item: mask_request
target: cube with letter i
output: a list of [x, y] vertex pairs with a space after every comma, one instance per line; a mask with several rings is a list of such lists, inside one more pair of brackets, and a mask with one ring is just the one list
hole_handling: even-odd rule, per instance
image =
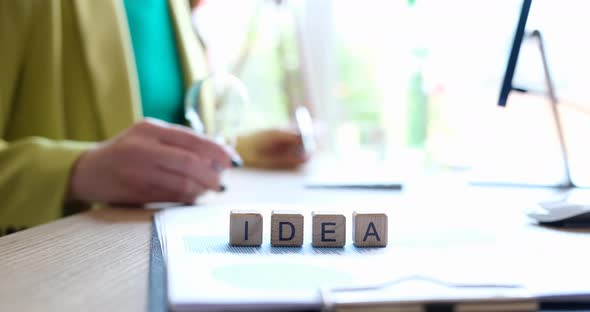
[[234, 246], [259, 246], [262, 244], [263, 228], [263, 219], [261, 213], [256, 211], [236, 210], [232, 210], [230, 214], [230, 244]]
[[354, 211], [353, 216], [353, 237], [355, 246], [360, 247], [383, 247], [387, 246], [388, 238], [388, 220], [387, 215], [383, 213], [363, 212]]
[[271, 217], [271, 244], [274, 246], [287, 246], [296, 247], [303, 245], [304, 218], [302, 214], [296, 211], [273, 211]]
[[343, 247], [346, 243], [346, 219], [344, 215], [336, 213], [322, 212], [312, 212], [312, 245], [315, 247]]

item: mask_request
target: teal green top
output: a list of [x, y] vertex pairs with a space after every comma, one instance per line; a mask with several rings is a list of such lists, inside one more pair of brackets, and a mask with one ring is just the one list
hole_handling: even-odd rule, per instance
[[151, 117], [174, 123], [181, 123], [183, 119], [183, 102], [184, 92], [182, 68], [181, 68], [174, 30], [167, 0], [123, 0], [127, 15], [139, 80], [142, 108], [144, 117]]

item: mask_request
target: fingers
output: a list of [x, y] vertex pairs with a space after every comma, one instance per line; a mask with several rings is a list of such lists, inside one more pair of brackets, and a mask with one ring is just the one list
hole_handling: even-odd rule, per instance
[[300, 135], [295, 132], [283, 130], [269, 130], [264, 134], [267, 138], [260, 148], [260, 152], [267, 154], [273, 154], [290, 153], [299, 154], [304, 153], [302, 139]]
[[162, 170], [154, 169], [148, 170], [127, 170], [122, 173], [124, 180], [129, 182], [128, 187], [134, 190], [130, 195], [129, 201], [140, 203], [163, 201], [189, 203], [193, 203], [197, 197], [206, 192], [207, 188], [189, 177], [180, 175]]
[[281, 157], [276, 157], [270, 160], [269, 161], [271, 167], [279, 169], [284, 168], [288, 169], [297, 167], [305, 163], [309, 158], [304, 154], [288, 154]]
[[250, 166], [259, 168], [270, 169], [293, 169], [297, 168], [308, 160], [294, 159], [278, 159], [261, 159], [255, 162], [250, 163]]
[[303, 145], [301, 136], [296, 132], [282, 129], [273, 129], [255, 132], [249, 135], [240, 137], [237, 147], [241, 154], [245, 160], [247, 165], [261, 168], [284, 169], [289, 169], [297, 167], [307, 161], [309, 156], [305, 152]]
[[115, 138], [101, 143], [81, 156], [77, 161], [70, 177], [69, 196], [77, 200], [117, 203], [144, 203], [154, 201], [168, 201], [189, 203], [208, 190], [221, 191], [220, 172], [231, 165], [230, 156], [231, 152], [209, 140], [192, 132], [186, 128], [170, 126], [163, 122], [148, 120], [135, 125]]
[[304, 149], [303, 151], [302, 145], [290, 143], [273, 141], [269, 144], [260, 150], [263, 154], [272, 156], [277, 155], [282, 155], [282, 154], [286, 155], [290, 154], [297, 155], [304, 154]]
[[218, 191], [220, 190], [220, 172], [211, 159], [200, 158], [197, 154], [180, 149], [163, 145], [148, 146], [144, 153], [144, 157], [159, 168], [163, 170], [183, 177], [187, 177], [198, 183], [207, 189]]
[[293, 130], [272, 129], [267, 131], [267, 135], [272, 143], [282, 143], [296, 145], [302, 145], [302, 140], [301, 135], [297, 132]]
[[190, 129], [182, 126], [170, 125], [165, 123], [152, 120], [146, 120], [138, 124], [139, 129], [148, 135], [164, 144], [183, 149], [197, 154], [204, 159], [209, 159], [213, 161], [222, 168], [228, 168], [232, 166], [232, 157], [236, 156], [234, 152], [224, 146], [220, 145], [209, 139], [196, 133]]
[[292, 169], [297, 167], [303, 164], [307, 161], [309, 157], [307, 154], [290, 150], [286, 151], [260, 154], [257, 160], [252, 163], [253, 166], [258, 167], [274, 169]]

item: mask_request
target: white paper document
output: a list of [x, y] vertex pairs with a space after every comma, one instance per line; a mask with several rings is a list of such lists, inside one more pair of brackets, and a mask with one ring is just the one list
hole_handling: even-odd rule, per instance
[[[315, 248], [311, 246], [311, 208], [266, 204], [262, 205], [215, 205], [167, 209], [155, 214], [155, 221], [166, 267], [168, 300], [172, 311], [243, 311], [319, 309], [328, 303], [337, 306], [341, 304], [380, 302], [421, 302], [429, 299], [467, 301], [485, 298], [490, 300], [511, 298], [518, 301], [514, 306], [531, 307], [531, 299], [540, 296], [560, 298], [564, 295], [576, 295], [587, 300], [590, 293], [589, 274], [585, 269], [572, 277], [576, 267], [568, 267], [563, 264], [580, 265], [589, 260], [587, 251], [578, 259], [553, 262], [554, 267], [550, 267], [554, 251], [542, 249], [545, 244], [555, 245], [560, 240], [560, 236], [538, 235], [546, 241], [532, 246], [522, 244], [538, 233], [521, 233], [514, 238], [507, 224], [505, 234], [455, 227], [451, 224], [437, 227], [435, 219], [410, 227], [401, 226], [404, 221], [390, 216], [389, 245], [384, 248], [357, 248], [352, 243], [351, 210], [343, 209], [347, 222], [347, 245], [343, 248]], [[304, 243], [302, 247], [271, 247], [270, 242], [270, 214], [273, 209], [299, 209], [305, 216]], [[229, 245], [229, 217], [231, 209], [257, 209], [263, 213], [263, 244], [259, 247], [236, 247]], [[580, 242], [588, 242], [588, 237], [580, 237]], [[571, 246], [562, 245], [563, 249], [571, 251]], [[453, 291], [440, 291], [445, 288]]]
[[254, 207], [263, 212], [264, 231], [262, 247], [235, 247], [229, 245], [229, 210], [237, 208], [244, 209], [255, 208], [232, 205], [169, 209], [158, 213], [155, 218], [157, 228], [167, 269], [168, 294], [171, 305], [174, 310], [206, 311], [217, 310], [305, 309], [321, 307], [320, 287], [331, 285], [345, 285], [366, 281], [380, 281], [382, 264], [376, 265], [387, 251], [382, 248], [359, 249], [349, 244], [344, 248], [315, 248], [311, 246], [311, 217], [306, 215], [305, 226], [305, 244], [301, 247], [271, 247], [269, 229], [271, 209], [294, 208], [284, 205], [269, 205]]

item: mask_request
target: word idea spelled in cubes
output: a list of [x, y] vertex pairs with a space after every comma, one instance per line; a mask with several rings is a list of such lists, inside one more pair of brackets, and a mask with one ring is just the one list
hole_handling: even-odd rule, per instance
[[291, 246], [297, 247], [303, 245], [304, 219], [303, 215], [296, 211], [273, 211], [271, 217], [271, 244], [274, 246]]
[[354, 245], [358, 247], [384, 247], [387, 245], [388, 235], [388, 220], [386, 214], [382, 213], [359, 212], [355, 211], [353, 214], [353, 231]]
[[323, 212], [312, 212], [312, 246], [317, 247], [343, 247], [346, 243], [346, 219], [344, 215], [335, 213]]
[[230, 214], [230, 244], [234, 246], [259, 246], [262, 244], [263, 230], [263, 219], [262, 214], [256, 211], [236, 210], [232, 210]]
[[[363, 212], [355, 211], [353, 214], [352, 233], [354, 245], [358, 247], [385, 247], [388, 243], [388, 218], [385, 213], [373, 212]], [[272, 211], [270, 224], [271, 245], [277, 247], [301, 247], [304, 242], [304, 216], [300, 211], [282, 210]], [[312, 216], [312, 247], [344, 247], [346, 243], [346, 217], [341, 213], [321, 212], [313, 211]], [[261, 246], [263, 239], [263, 217], [260, 212], [247, 210], [232, 210], [230, 214], [230, 244], [234, 246]]]

